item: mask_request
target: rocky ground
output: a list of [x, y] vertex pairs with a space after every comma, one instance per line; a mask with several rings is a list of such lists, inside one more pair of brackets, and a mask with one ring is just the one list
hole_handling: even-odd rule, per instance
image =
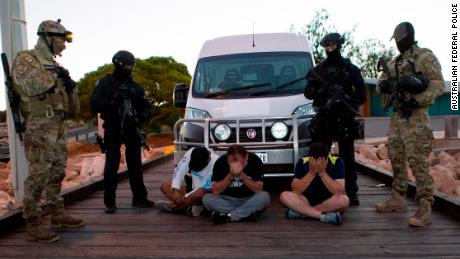
[[[105, 162], [105, 155], [101, 153], [98, 146], [94, 144], [86, 144], [75, 141], [68, 142], [68, 157], [65, 177], [62, 186], [62, 190], [66, 190], [88, 182], [91, 178], [102, 176]], [[14, 201], [14, 191], [11, 185], [11, 163], [0, 163], [0, 215], [7, 211]], [[146, 140], [149, 143], [150, 151], [143, 149], [142, 154], [142, 160], [145, 161], [164, 154], [170, 153], [174, 151], [173, 142], [173, 136], [168, 134], [150, 137]], [[126, 168], [124, 153], [124, 147], [121, 147], [121, 154], [120, 169]]]
[[[452, 197], [460, 200], [460, 151], [449, 151], [451, 152], [442, 151], [440, 152], [432, 152], [429, 157], [431, 168], [431, 175], [434, 181], [437, 190]], [[356, 147], [356, 159], [365, 163], [374, 165], [392, 174], [392, 168], [390, 160], [388, 158], [387, 148], [386, 144], [381, 144], [377, 146], [361, 144]], [[415, 181], [411, 168], [407, 167], [408, 179], [411, 181]]]

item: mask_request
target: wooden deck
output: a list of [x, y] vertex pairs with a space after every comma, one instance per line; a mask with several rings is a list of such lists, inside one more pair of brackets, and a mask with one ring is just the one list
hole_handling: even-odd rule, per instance
[[[235, 223], [217, 226], [212, 225], [206, 217], [191, 218], [183, 215], [173, 215], [160, 213], [154, 209], [134, 209], [130, 207], [131, 197], [127, 179], [119, 185], [118, 196], [118, 214], [108, 215], [103, 213], [102, 192], [94, 193], [87, 199], [67, 207], [67, 212], [85, 219], [87, 225], [80, 229], [60, 232], [61, 240], [53, 244], [40, 244], [25, 240], [25, 226], [15, 232], [4, 236], [0, 240], [0, 258], [71, 258], [83, 257], [88, 258], [177, 257], [284, 257], [288, 258], [309, 256], [346, 257], [385, 257], [404, 256], [413, 258], [418, 257], [460, 257], [460, 223], [438, 212], [434, 212], [432, 225], [422, 229], [408, 228], [407, 219], [415, 210], [414, 202], [410, 201], [410, 213], [376, 214], [372, 205], [390, 195], [389, 187], [377, 188], [378, 182], [361, 174], [359, 180], [362, 205], [346, 212], [342, 226], [329, 225], [310, 220], [288, 220], [284, 218], [284, 211], [278, 199], [278, 195], [274, 193], [271, 206], [263, 215], [258, 222]], [[158, 165], [150, 167], [145, 171], [146, 186], [150, 189], [150, 198], [154, 200], [163, 199], [158, 188], [162, 180], [170, 177], [173, 165], [171, 160]]]

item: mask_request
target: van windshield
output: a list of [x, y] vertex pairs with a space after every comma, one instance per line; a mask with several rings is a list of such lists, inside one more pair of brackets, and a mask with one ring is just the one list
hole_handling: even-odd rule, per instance
[[217, 98], [221, 99], [238, 98], [248, 98], [270, 96], [279, 96], [303, 93], [306, 82], [302, 79], [312, 66], [311, 54], [307, 52], [266, 52], [262, 53], [250, 53], [220, 56], [199, 59], [195, 72], [192, 91], [193, 96], [199, 98]]

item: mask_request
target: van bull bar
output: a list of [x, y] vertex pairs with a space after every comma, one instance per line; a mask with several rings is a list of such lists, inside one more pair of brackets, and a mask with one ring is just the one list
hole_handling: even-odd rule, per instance
[[[307, 154], [311, 139], [308, 129], [311, 120], [314, 115], [299, 116], [294, 115], [283, 117], [246, 118], [218, 119], [211, 118], [199, 119], [179, 119], [174, 126], [174, 142], [175, 146], [174, 161], [176, 166], [187, 150], [193, 147], [203, 146], [214, 150], [220, 155], [225, 153], [227, 148], [235, 144], [244, 146], [250, 151], [259, 156], [268, 170], [265, 170], [265, 177], [280, 177], [293, 176], [295, 162], [301, 157]], [[273, 124], [279, 122], [283, 122], [287, 127], [287, 133], [285, 137], [281, 137], [275, 138], [271, 132]], [[227, 125], [231, 132], [229, 137], [224, 141], [218, 140], [214, 131], [218, 125]]]

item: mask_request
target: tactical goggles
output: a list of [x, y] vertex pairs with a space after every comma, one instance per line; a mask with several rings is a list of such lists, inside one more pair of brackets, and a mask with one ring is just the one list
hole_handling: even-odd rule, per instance
[[334, 46], [337, 45], [337, 42], [333, 41], [321, 41], [320, 44], [322, 47]]
[[64, 33], [50, 32], [39, 32], [36, 34], [40, 36], [57, 37], [64, 38], [66, 42], [67, 42], [71, 43], [73, 40], [73, 33], [69, 31], [65, 31]]

